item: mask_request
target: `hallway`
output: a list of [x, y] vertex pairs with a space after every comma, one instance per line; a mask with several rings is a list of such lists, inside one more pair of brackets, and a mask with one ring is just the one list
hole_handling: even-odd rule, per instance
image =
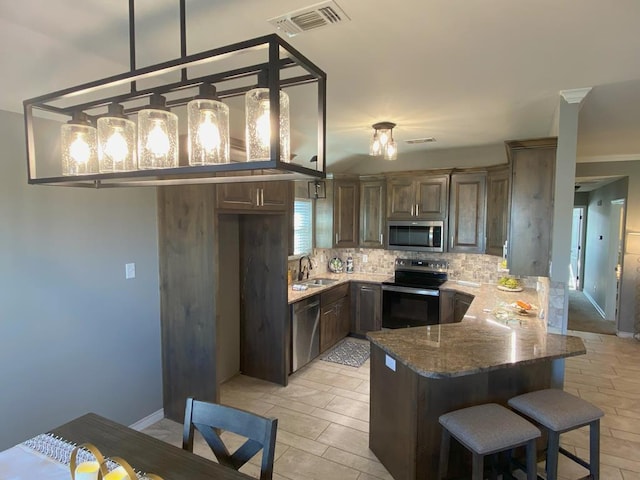
[[568, 330], [593, 333], [615, 335], [616, 331], [615, 321], [604, 319], [598, 312], [583, 292], [576, 290], [569, 290]]

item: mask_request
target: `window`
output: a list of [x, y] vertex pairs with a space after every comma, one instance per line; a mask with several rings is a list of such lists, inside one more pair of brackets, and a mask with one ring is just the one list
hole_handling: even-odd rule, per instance
[[313, 233], [313, 204], [311, 199], [295, 199], [294, 204], [294, 255], [309, 254], [312, 252], [313, 244], [312, 231]]

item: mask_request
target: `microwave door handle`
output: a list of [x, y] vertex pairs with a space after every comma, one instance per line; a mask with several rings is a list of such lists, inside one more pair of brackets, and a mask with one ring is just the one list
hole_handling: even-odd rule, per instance
[[428, 227], [428, 245], [429, 247], [433, 247], [434, 245], [434, 233], [435, 227], [431, 226], [432, 227]]
[[416, 295], [425, 296], [439, 296], [439, 290], [425, 289], [411, 287], [407, 287], [390, 285], [383, 285], [382, 288], [383, 291], [388, 291], [392, 292], [405, 293]]

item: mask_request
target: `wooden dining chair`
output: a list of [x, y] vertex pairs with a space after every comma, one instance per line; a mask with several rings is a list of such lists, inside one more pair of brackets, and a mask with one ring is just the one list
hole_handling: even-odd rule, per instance
[[[267, 418], [242, 410], [218, 404], [200, 401], [188, 397], [186, 404], [183, 433], [183, 449], [193, 453], [194, 429], [199, 431], [213, 452], [220, 464], [238, 470], [262, 449], [262, 459], [260, 480], [271, 480], [273, 475], [274, 456], [277, 426], [278, 419], [274, 418]], [[220, 436], [218, 430], [229, 431], [247, 438], [247, 441], [232, 454], [228, 450]]]

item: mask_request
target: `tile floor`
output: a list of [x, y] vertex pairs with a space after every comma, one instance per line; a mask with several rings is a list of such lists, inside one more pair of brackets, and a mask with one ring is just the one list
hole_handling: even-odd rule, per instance
[[[357, 368], [316, 360], [290, 377], [290, 384], [285, 387], [238, 375], [221, 387], [221, 402], [263, 415], [277, 417], [279, 421], [273, 479], [305, 480], [310, 479], [362, 480], [391, 479], [390, 475], [368, 448], [369, 382], [369, 361]], [[587, 348], [587, 355], [567, 359], [565, 389], [599, 406], [606, 414], [601, 423], [601, 480], [640, 480], [640, 342], [608, 335], [570, 332], [583, 338]], [[165, 419], [144, 430], [148, 434], [176, 445], [181, 446], [182, 425]], [[566, 449], [588, 458], [588, 430], [584, 428], [561, 435], [562, 442]], [[561, 456], [559, 474], [561, 480], [575, 479], [587, 475], [586, 470]], [[259, 477], [259, 455], [240, 471]], [[195, 445], [196, 453], [213, 458], [208, 446], [202, 440]], [[224, 434], [231, 447], [239, 441], [230, 434]]]

